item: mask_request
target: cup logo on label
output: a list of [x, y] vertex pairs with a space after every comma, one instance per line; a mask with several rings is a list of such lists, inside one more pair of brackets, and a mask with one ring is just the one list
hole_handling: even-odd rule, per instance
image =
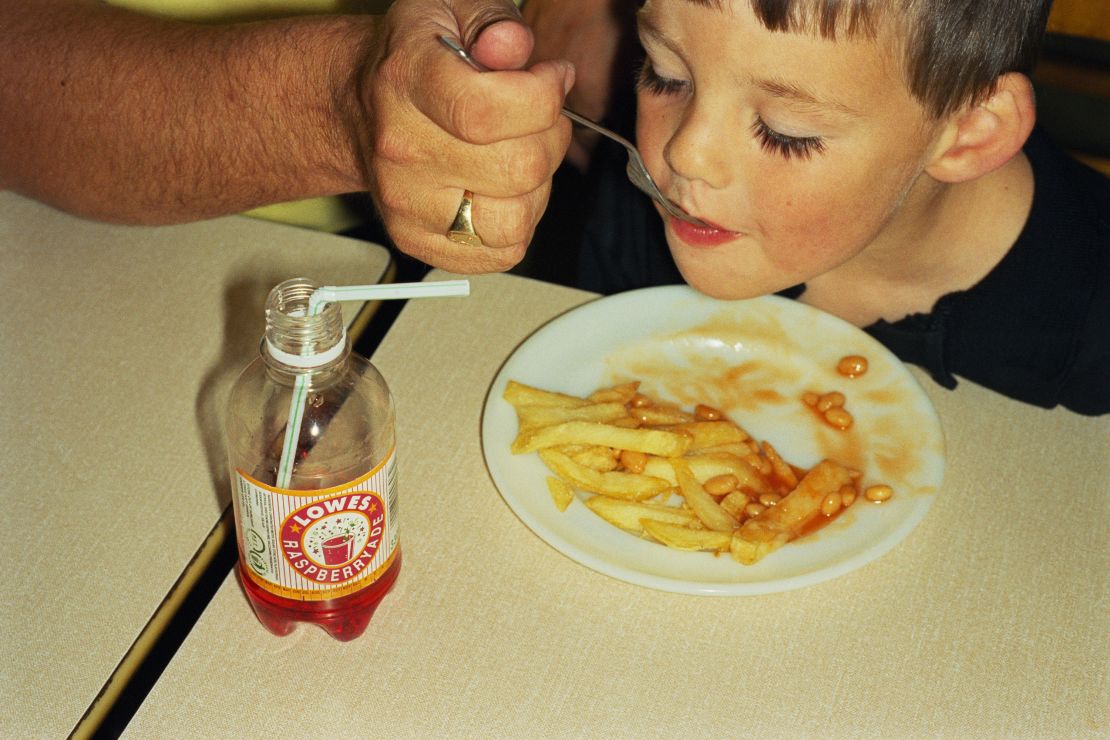
[[380, 497], [374, 492], [358, 492], [315, 501], [301, 507], [288, 515], [281, 527], [281, 547], [285, 560], [303, 577], [317, 583], [338, 584], [358, 578], [372, 563], [381, 543], [385, 527], [385, 507]]

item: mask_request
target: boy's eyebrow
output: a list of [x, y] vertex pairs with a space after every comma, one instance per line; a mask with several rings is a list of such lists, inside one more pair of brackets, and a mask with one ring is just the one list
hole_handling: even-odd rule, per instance
[[[773, 78], [759, 78], [752, 76], [749, 82], [772, 96], [799, 102], [821, 108], [827, 108], [851, 117], [860, 117], [861, 113], [852, 107], [834, 100], [823, 99], [798, 84], [786, 80]], [[676, 48], [676, 44], [663, 32], [654, 25], [642, 8], [637, 14], [637, 27], [640, 34], [670, 49]]]
[[822, 99], [808, 90], [794, 83], [785, 80], [770, 78], [756, 78], [752, 76], [751, 83], [773, 96], [788, 99], [823, 108], [829, 108], [852, 117], [860, 117], [860, 112], [850, 106], [834, 100]]

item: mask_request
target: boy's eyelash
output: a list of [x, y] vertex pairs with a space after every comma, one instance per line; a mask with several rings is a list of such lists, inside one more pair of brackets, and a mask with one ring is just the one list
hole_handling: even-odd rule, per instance
[[796, 156], [802, 159], [807, 159], [814, 154], [821, 154], [826, 147], [821, 137], [793, 137], [782, 134], [772, 129], [760, 118], [756, 116], [752, 129], [764, 150], [774, 152], [788, 159]]
[[673, 94], [685, 89], [686, 85], [684, 81], [661, 77], [655, 71], [649, 59], [644, 59], [639, 68], [637, 76], [637, 85], [638, 89], [657, 95]]
[[[794, 137], [782, 134], [769, 127], [758, 115], [752, 124], [752, 129], [764, 150], [776, 153], [787, 159], [797, 157], [804, 160], [825, 150], [825, 145], [821, 137]], [[688, 86], [685, 81], [662, 77], [656, 73], [649, 59], [645, 58], [639, 68], [637, 75], [637, 86], [640, 90], [657, 95], [668, 95], [683, 91]]]

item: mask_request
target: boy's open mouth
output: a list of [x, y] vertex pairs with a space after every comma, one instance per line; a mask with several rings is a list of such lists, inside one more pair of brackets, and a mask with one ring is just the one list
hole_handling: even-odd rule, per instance
[[697, 226], [670, 216], [666, 216], [668, 229], [681, 241], [691, 246], [699, 248], [712, 248], [741, 236], [738, 232], [731, 231], [715, 224], [700, 216], [698, 217], [707, 223], [707, 227]]

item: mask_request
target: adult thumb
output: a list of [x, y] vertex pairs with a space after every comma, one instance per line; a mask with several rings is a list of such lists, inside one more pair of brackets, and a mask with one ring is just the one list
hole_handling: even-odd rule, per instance
[[463, 42], [473, 58], [488, 68], [494, 70], [523, 69], [527, 63], [533, 49], [533, 38], [531, 30], [524, 22], [515, 4], [509, 0], [478, 0], [474, 2], [464, 2], [456, 0], [456, 12]]

